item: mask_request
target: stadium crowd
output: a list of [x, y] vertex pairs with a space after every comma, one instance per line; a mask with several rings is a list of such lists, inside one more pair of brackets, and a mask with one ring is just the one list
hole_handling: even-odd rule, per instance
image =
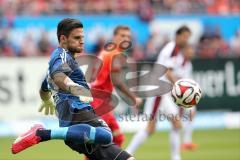
[[[56, 43], [54, 43], [50, 40], [48, 32], [42, 31], [39, 39], [34, 39], [32, 33], [30, 32], [25, 35], [21, 43], [20, 43], [12, 38], [10, 32], [11, 28], [5, 28], [0, 31], [0, 57], [4, 56], [5, 57], [12, 57], [19, 56], [17, 57], [36, 56], [48, 56], [54, 47], [56, 47]], [[196, 48], [196, 56], [202, 58], [230, 57], [240, 57], [240, 29], [238, 29], [235, 34], [228, 43], [225, 41], [219, 33], [212, 33], [204, 32], [200, 38], [198, 42], [194, 47]], [[145, 45], [135, 44], [133, 46], [132, 52], [132, 56], [137, 60], [142, 60], [147, 59], [151, 60], [155, 59], [161, 48], [165, 43], [169, 41], [169, 37], [160, 37], [157, 35], [152, 34], [149, 37]], [[87, 51], [93, 54], [98, 54], [98, 53], [106, 42], [106, 39], [103, 37], [99, 37], [99, 38], [91, 51]]]
[[18, 14], [37, 15], [44, 15], [72, 13], [87, 13], [85, 14], [94, 13], [127, 13], [129, 12], [140, 13], [144, 6], [144, 9], [148, 8], [154, 12], [159, 13], [197, 13], [220, 14], [240, 14], [240, 0], [140, 0], [142, 1], [136, 0], [33, 0], [0, 0], [1, 11], [5, 14], [10, 14]]
[[[142, 1], [134, 0], [87, 0], [89, 1], [81, 0], [34, 0], [36, 1], [28, 0], [0, 0], [0, 56], [14, 57], [15, 56], [23, 57], [28, 56], [48, 56], [49, 54], [56, 44], [51, 41], [47, 32], [43, 30], [39, 39], [34, 39], [31, 33], [26, 34], [22, 42], [19, 43], [11, 39], [10, 31], [14, 27], [11, 23], [16, 15], [33, 15], [37, 16], [39, 15], [70, 14], [85, 14], [108, 13], [136, 13], [144, 21], [151, 21], [154, 14], [165, 14], [163, 13], [171, 14], [192, 14], [196, 13], [225, 15], [228, 14], [235, 15], [240, 14], [240, 0], [140, 0]], [[226, 42], [222, 37], [219, 30], [214, 30], [210, 32], [204, 31], [195, 47], [197, 56], [203, 58], [230, 57], [240, 57], [240, 27], [233, 36], [230, 41]], [[169, 40], [168, 37], [161, 37], [160, 43], [158, 43], [159, 36], [152, 34], [148, 39], [146, 45], [135, 44], [132, 50], [132, 56], [137, 60], [150, 59], [154, 59], [163, 45]], [[92, 51], [92, 54], [97, 54], [98, 52], [105, 43], [105, 39], [103, 37], [99, 37], [99, 39], [96, 43]], [[7, 21], [7, 26], [1, 26], [1, 20], [4, 17]]]

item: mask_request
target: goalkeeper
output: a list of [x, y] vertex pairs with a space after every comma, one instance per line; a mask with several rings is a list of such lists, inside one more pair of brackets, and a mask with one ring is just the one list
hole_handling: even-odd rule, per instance
[[24, 134], [19, 136], [14, 142], [12, 146], [12, 153], [16, 154], [27, 148], [42, 142], [54, 139], [59, 139], [64, 140], [65, 144], [75, 151], [79, 152], [80, 154], [84, 154], [91, 160], [135, 160], [132, 156], [118, 147], [118, 146], [112, 143], [112, 133], [104, 121], [96, 116], [90, 103], [93, 99], [83, 73], [79, 67], [76, 59], [76, 53], [82, 53], [84, 43], [83, 26], [81, 22], [75, 19], [70, 19], [68, 18], [63, 20], [58, 24], [57, 31], [57, 35], [60, 46], [53, 51], [49, 63], [48, 73], [42, 84], [40, 95], [43, 102], [40, 111], [44, 109], [46, 114], [54, 112], [54, 105], [51, 99], [53, 92], [53, 98], [56, 105], [56, 109], [60, 127], [53, 129], [45, 129], [43, 125], [37, 124]]

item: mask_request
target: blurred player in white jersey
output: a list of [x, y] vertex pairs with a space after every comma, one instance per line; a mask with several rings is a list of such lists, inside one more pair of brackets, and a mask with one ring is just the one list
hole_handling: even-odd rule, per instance
[[[181, 120], [179, 120], [180, 107], [176, 106], [171, 97], [170, 92], [160, 97], [155, 97], [147, 98], [145, 105], [145, 114], [151, 117], [147, 124], [146, 128], [137, 132], [132, 140], [126, 150], [130, 153], [134, 153], [135, 151], [150, 135], [154, 133], [156, 123], [159, 117], [157, 115], [159, 109], [162, 116], [168, 117], [171, 122], [172, 126], [170, 133], [171, 157], [172, 160], [181, 160], [180, 151], [181, 146], [180, 142], [180, 138]], [[189, 58], [185, 58], [184, 54], [184, 50], [192, 52], [188, 46], [187, 46], [191, 33], [190, 29], [186, 26], [181, 26], [176, 32], [175, 41], [168, 42], [161, 51], [159, 55], [156, 63], [161, 64], [167, 67], [168, 69], [167, 73], [161, 79], [172, 83], [176, 82], [179, 78], [186, 78], [191, 75], [192, 67], [190, 60], [189, 62], [190, 53], [185, 55], [189, 55]], [[157, 70], [158, 68], [154, 66], [153, 70]]]

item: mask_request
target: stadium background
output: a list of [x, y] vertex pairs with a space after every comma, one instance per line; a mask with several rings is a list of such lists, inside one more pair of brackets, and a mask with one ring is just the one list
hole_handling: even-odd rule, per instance
[[[48, 127], [58, 126], [55, 116], [47, 117], [37, 112], [40, 102], [38, 91], [41, 81], [46, 73], [48, 57], [52, 49], [57, 46], [56, 25], [62, 18], [73, 17], [82, 21], [85, 28], [85, 53], [97, 55], [102, 46], [108, 41], [115, 26], [121, 24], [129, 25], [134, 34], [133, 48], [130, 55], [131, 59], [137, 62], [148, 61], [154, 61], [162, 46], [168, 41], [173, 38], [175, 30], [181, 25], [185, 24], [189, 26], [193, 33], [191, 44], [196, 48], [196, 55], [193, 61], [194, 71], [194, 79], [198, 81], [203, 91], [203, 97], [198, 107], [198, 113], [194, 123], [195, 130], [194, 139], [199, 145], [199, 149], [194, 152], [183, 153], [183, 159], [199, 160], [204, 159], [235, 159], [240, 159], [240, 83], [240, 0], [234, 0], [112, 0], [57, 0], [0, 0], [0, 160], [13, 159], [66, 159], [70, 160], [81, 159], [76, 153], [72, 152], [60, 142], [51, 142], [43, 144], [17, 156], [11, 156], [9, 148], [14, 136], [23, 132], [34, 123], [41, 122]], [[169, 149], [167, 131], [170, 126], [166, 120], [157, 124], [158, 133], [150, 138], [149, 142], [143, 145], [136, 154], [137, 160], [169, 159]], [[129, 121], [129, 115], [131, 111], [123, 101], [115, 110], [123, 130], [127, 133], [127, 143], [133, 132], [142, 127], [145, 123], [135, 117]]]

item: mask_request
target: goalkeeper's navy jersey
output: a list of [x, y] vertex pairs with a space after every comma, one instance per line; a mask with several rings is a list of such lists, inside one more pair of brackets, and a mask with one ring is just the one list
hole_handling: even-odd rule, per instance
[[60, 72], [65, 74], [74, 82], [88, 89], [89, 89], [89, 87], [86, 81], [83, 73], [78, 64], [74, 58], [69, 51], [60, 47], [59, 47], [53, 51], [50, 58], [49, 62], [48, 73], [42, 84], [41, 88], [43, 91], [47, 91], [52, 90], [54, 93], [54, 99], [56, 104], [62, 102], [67, 99], [74, 101], [73, 106], [73, 108], [77, 108], [81, 109], [85, 107], [89, 107], [90, 105], [91, 104], [87, 103], [80, 102], [79, 98], [70, 94], [70, 93], [64, 91], [55, 85], [52, 79], [55, 74]]

